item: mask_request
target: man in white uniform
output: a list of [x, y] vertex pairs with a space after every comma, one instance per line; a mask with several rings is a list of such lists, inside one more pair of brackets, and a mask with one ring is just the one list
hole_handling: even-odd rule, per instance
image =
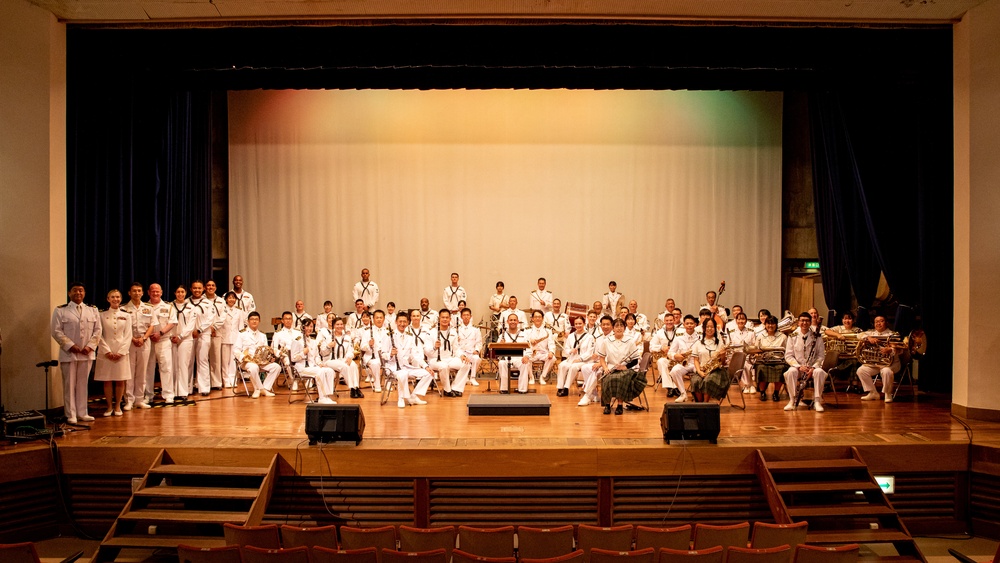
[[173, 351], [169, 336], [177, 323], [176, 311], [169, 302], [162, 300], [162, 289], [159, 284], [154, 283], [149, 286], [149, 304], [153, 311], [153, 330], [150, 335], [150, 339], [153, 343], [146, 370], [146, 379], [147, 383], [145, 392], [146, 402], [152, 401], [154, 394], [154, 384], [155, 370], [158, 365], [160, 375], [161, 387], [161, 395], [165, 402], [172, 403], [174, 398], [174, 386]]
[[529, 305], [532, 310], [540, 310], [544, 313], [551, 313], [553, 310], [553, 294], [545, 289], [547, 282], [545, 278], [538, 278], [537, 283], [537, 290], [531, 292]]
[[373, 312], [377, 305], [379, 298], [379, 288], [376, 282], [370, 281], [370, 273], [368, 267], [361, 270], [361, 281], [356, 283], [353, 289], [352, 296], [355, 301], [359, 299], [363, 301], [365, 307], [369, 312]]
[[[870, 401], [876, 401], [881, 398], [874, 384], [873, 375], [880, 374], [883, 380], [883, 392], [885, 396], [884, 403], [892, 403], [892, 389], [894, 381], [894, 374], [902, 368], [897, 354], [889, 367], [884, 367], [864, 364], [857, 369], [856, 373], [863, 387], [867, 394], [861, 397], [861, 400]], [[871, 344], [882, 345], [882, 354], [888, 354], [892, 352], [891, 347], [887, 345], [887, 338], [896, 334], [887, 328], [886, 318], [880, 315], [875, 318], [873, 329], [862, 334]]]
[[[152, 346], [149, 338], [153, 330], [153, 309], [149, 304], [141, 301], [143, 290], [142, 284], [135, 282], [130, 287], [129, 291], [130, 301], [121, 308], [132, 317], [132, 345], [129, 355], [130, 366], [133, 377], [126, 381], [125, 402], [123, 410], [129, 410], [133, 407], [145, 409], [150, 408], [146, 395], [147, 383], [147, 367]], [[152, 373], [149, 373], [148, 384], [151, 392], [153, 386]]]
[[466, 289], [459, 285], [459, 273], [451, 273], [451, 281], [450, 285], [445, 287], [443, 291], [443, 302], [444, 306], [452, 315], [457, 317], [460, 310], [459, 301], [467, 301]]
[[237, 297], [237, 306], [247, 314], [256, 310], [256, 305], [252, 295], [248, 292], [243, 290], [244, 282], [242, 276], [237, 274], [233, 279], [233, 290]]
[[827, 374], [822, 368], [825, 353], [822, 332], [812, 329], [812, 316], [807, 312], [800, 315], [798, 321], [798, 328], [789, 335], [786, 343], [785, 362], [790, 366], [784, 375], [790, 399], [784, 410], [794, 410], [797, 406], [797, 393], [801, 387], [807, 384], [811, 377], [814, 387], [814, 409], [818, 412], [823, 412], [822, 395]]
[[[436, 372], [438, 381], [442, 387], [444, 397], [462, 397], [462, 391], [454, 392], [450, 379], [450, 370], [460, 371], [463, 365], [462, 360], [458, 357], [459, 351], [457, 347], [458, 343], [457, 333], [451, 327], [451, 313], [446, 309], [440, 309], [438, 319], [439, 323], [437, 328], [432, 331], [430, 339], [424, 343], [424, 349], [431, 370]], [[464, 388], [465, 382], [459, 382], [456, 376], [456, 386]]]
[[[241, 331], [237, 341], [234, 345], [234, 354], [238, 362], [242, 362], [243, 368], [248, 372], [254, 391], [251, 397], [256, 400], [262, 394], [268, 397], [274, 397], [272, 388], [280, 372], [280, 366], [273, 361], [262, 366], [246, 358], [252, 358], [254, 354], [260, 347], [268, 345], [266, 336], [258, 330], [260, 323], [260, 313], [253, 311], [247, 315], [247, 328]], [[266, 372], [266, 376], [262, 384], [260, 376], [261, 368]]]
[[54, 309], [50, 324], [52, 337], [59, 345], [59, 363], [63, 378], [64, 404], [65, 414], [69, 423], [76, 424], [80, 421], [89, 422], [95, 420], [88, 412], [88, 380], [102, 332], [101, 322], [96, 307], [83, 304], [85, 289], [82, 283], [72, 282], [68, 291], [69, 302]]

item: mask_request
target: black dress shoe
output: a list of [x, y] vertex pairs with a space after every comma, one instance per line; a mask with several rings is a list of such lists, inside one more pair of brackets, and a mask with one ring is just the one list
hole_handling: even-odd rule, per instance
[[610, 404], [604, 406], [603, 414], [606, 415], [610, 415], [611, 413], [611, 408]]
[[524, 391], [518, 390], [518, 393], [521, 394], [527, 394], [528, 392], [529, 391]]
[[675, 388], [668, 389], [667, 396], [669, 398], [681, 396], [679, 390]]
[[619, 403], [616, 408], [615, 411], [615, 415], [622, 415], [623, 413], [623, 406]]
[[453, 397], [455, 396], [453, 392], [451, 391], [444, 391], [442, 394], [443, 397]]
[[499, 390], [499, 394], [501, 394], [506, 395], [510, 393], [509, 390]]
[[452, 396], [455, 397], [459, 398], [463, 396], [463, 393], [458, 391], [452, 391]]
[[350, 398], [356, 398], [356, 393], [354, 388], [350, 388], [349, 390], [349, 394]]
[[364, 395], [360, 389], [361, 388], [357, 388], [355, 389], [356, 393], [356, 398], [364, 398]]
[[768, 400], [767, 393], [763, 391], [761, 391], [760, 394], [760, 401], [765, 402]]
[[778, 402], [780, 399], [780, 397], [779, 392], [774, 392], [772, 395], [772, 399], [774, 402]]

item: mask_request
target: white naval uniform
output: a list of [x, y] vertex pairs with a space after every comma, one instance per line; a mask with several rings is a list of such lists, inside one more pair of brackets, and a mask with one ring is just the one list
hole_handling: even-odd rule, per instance
[[364, 326], [361, 313], [360, 314], [355, 311], [347, 316], [344, 320], [344, 326], [345, 332], [352, 334], [358, 329], [362, 328]]
[[[280, 372], [280, 366], [274, 361], [263, 366], [259, 366], [250, 360], [244, 369], [249, 373], [250, 379], [256, 393], [264, 390], [271, 392], [274, 384]], [[238, 361], [248, 353], [252, 356], [259, 347], [268, 345], [266, 336], [261, 332], [247, 328], [239, 332], [239, 336], [234, 346], [234, 358]], [[261, 383], [260, 374], [262, 368], [266, 373], [265, 380]]]
[[531, 292], [529, 300], [529, 305], [532, 310], [541, 310], [543, 314], [552, 312], [553, 294], [547, 290], [536, 290]]
[[[126, 382], [125, 397], [126, 405], [147, 403], [152, 396], [153, 384], [153, 370], [147, 371], [152, 343], [147, 338], [140, 346], [131, 345], [129, 356], [130, 368], [132, 372], [132, 378]], [[132, 317], [132, 338], [142, 338], [153, 323], [153, 309], [148, 303], [142, 302], [137, 306], [130, 300], [121, 307]]]
[[355, 353], [353, 342], [350, 335], [346, 332], [340, 336], [332, 333], [329, 339], [323, 343], [320, 353], [325, 360], [322, 365], [333, 369], [345, 382], [349, 389], [358, 389], [360, 384], [358, 368], [354, 361]]
[[175, 313], [177, 320], [177, 325], [171, 333], [171, 338], [175, 337], [180, 341], [175, 343], [172, 339], [172, 365], [174, 369], [174, 384], [173, 391], [175, 397], [185, 397], [192, 393], [193, 373], [191, 369], [193, 357], [194, 345], [193, 333], [199, 323], [199, 310], [186, 301], [179, 306], [175, 301], [170, 304]]
[[602, 316], [607, 315], [613, 318], [617, 318], [619, 307], [620, 309], [620, 303], [623, 295], [617, 291], [613, 293], [607, 292], [601, 296], [602, 309]]
[[519, 309], [512, 309], [508, 308], [501, 311], [499, 319], [500, 326], [505, 327], [501, 330], [507, 330], [507, 320], [510, 314], [513, 314], [517, 316], [519, 323], [518, 328], [523, 329], [528, 325], [527, 318], [525, 313]]
[[[670, 370], [669, 375], [673, 380], [675, 387], [679, 390], [681, 394], [676, 400], [676, 402], [685, 402], [688, 397], [687, 390], [684, 383], [684, 376], [696, 372], [693, 362], [690, 358], [676, 365]], [[700, 340], [699, 336], [696, 331], [689, 335], [685, 330], [682, 334], [675, 336], [668, 352], [669, 357], [673, 357], [675, 354], [687, 352], [693, 348], [694, 344]]]
[[552, 312], [547, 312], [544, 316], [544, 324], [552, 329], [554, 335], [566, 335], [573, 330], [572, 329], [568, 317], [565, 313], [556, 314]]
[[[101, 322], [101, 335], [96, 356], [95, 381], [126, 381], [132, 378], [129, 359], [129, 351], [131, 347], [131, 339], [132, 331], [130, 314], [120, 308], [102, 311], [99, 315]], [[118, 354], [123, 356], [117, 360], [110, 360], [105, 356], [110, 353]], [[119, 405], [114, 405], [116, 411]]]
[[197, 329], [199, 333], [198, 337], [193, 339], [194, 345], [193, 354], [189, 363], [189, 368], [197, 383], [198, 391], [203, 395], [208, 394], [212, 386], [212, 375], [209, 360], [212, 341], [211, 333], [220, 318], [219, 312], [215, 304], [203, 297], [196, 301], [190, 297], [188, 299], [189, 305], [197, 310]]
[[220, 352], [220, 368], [222, 372], [223, 386], [232, 387], [235, 383], [236, 366], [232, 349], [239, 339], [240, 329], [246, 323], [246, 314], [236, 306], [230, 307], [226, 304], [220, 311], [221, 326], [216, 330], [221, 341]]
[[387, 331], [385, 327], [381, 328], [370, 324], [370, 327], [362, 332], [360, 339], [360, 349], [362, 352], [362, 363], [369, 371], [373, 391], [377, 393], [381, 391], [382, 368], [381, 351], [386, 346], [387, 336]]
[[812, 373], [814, 388], [814, 401], [816, 412], [822, 412], [822, 395], [827, 373], [821, 368], [826, 353], [821, 332], [818, 337], [810, 327], [804, 336], [800, 328], [796, 328], [787, 338], [785, 352], [785, 362], [790, 366], [784, 375], [790, 399], [784, 410], [791, 410], [795, 408], [795, 401], [799, 387], [799, 366], [810, 366], [815, 368]]
[[444, 308], [448, 309], [452, 314], [453, 317], [458, 315], [459, 311], [458, 301], [466, 301], [468, 304], [466, 290], [461, 286], [454, 287], [450, 285], [444, 288], [442, 296]]
[[318, 334], [319, 329], [332, 329], [328, 323], [328, 315], [333, 313], [332, 311], [328, 312], [323, 312], [318, 314], [315, 318], [315, 330], [314, 334]]
[[309, 313], [305, 312], [299, 313], [295, 311], [292, 311], [293, 321], [293, 329], [300, 331], [302, 330], [302, 323], [307, 320], [315, 320]]
[[468, 381], [477, 386], [476, 375], [481, 362], [480, 353], [483, 343], [483, 338], [479, 327], [472, 324], [470, 319], [469, 325], [459, 322], [457, 334], [457, 348], [462, 365], [452, 386], [452, 390], [464, 392], [464, 384]]
[[650, 342], [650, 353], [662, 352], [664, 355], [657, 360], [657, 371], [660, 377], [662, 387], [666, 389], [678, 389], [674, 379], [670, 376], [669, 363], [670, 363], [669, 352], [672, 343], [676, 336], [675, 328], [667, 328], [666, 326], [658, 330], [652, 335]]
[[[170, 302], [161, 300], [158, 304], [149, 303], [153, 311], [153, 334], [159, 335], [159, 340], [153, 343], [147, 366], [147, 387], [145, 391], [147, 402], [154, 398], [154, 383], [155, 369], [158, 365], [161, 385], [161, 395], [165, 402], [172, 403], [174, 398], [174, 379], [173, 346], [170, 337], [174, 332], [177, 321], [176, 312]], [[170, 326], [170, 330], [165, 330]]]
[[216, 315], [216, 319], [210, 330], [209, 364], [210, 382], [210, 388], [221, 388], [224, 382], [227, 362], [225, 358], [231, 358], [231, 354], [223, 355], [222, 348], [222, 338], [219, 332], [224, 321], [223, 317], [223, 313], [226, 308], [225, 300], [221, 297], [217, 295], [213, 298], [205, 296], [206, 301], [215, 306]]
[[305, 341], [301, 332], [289, 340], [285, 338], [282, 342], [286, 346], [293, 366], [300, 376], [314, 378], [319, 398], [318, 402], [322, 404], [336, 404], [331, 397], [335, 390], [334, 372], [331, 368], [320, 365], [317, 340], [312, 337]]
[[238, 307], [247, 315], [252, 312], [256, 311], [256, 305], [252, 295], [246, 291], [240, 293], [236, 293], [237, 300], [236, 305]]
[[593, 359], [595, 345], [593, 336], [585, 331], [580, 334], [575, 332], [567, 337], [563, 351], [564, 359], [558, 366], [557, 379], [557, 389], [568, 389], [575, 380], [582, 367]]
[[549, 329], [544, 326], [538, 327], [533, 325], [525, 331], [527, 335], [529, 344], [536, 341], [541, 340], [533, 345], [529, 349], [525, 351], [525, 357], [528, 361], [530, 378], [528, 383], [534, 383], [534, 374], [530, 367], [530, 363], [535, 361], [544, 362], [543, 369], [539, 376], [539, 383], [545, 385], [548, 375], [555, 363], [555, 341]]
[[[432, 372], [428, 370], [428, 365], [424, 356], [424, 341], [429, 337], [421, 331], [410, 326], [402, 335], [396, 335], [397, 357], [399, 369], [394, 372], [398, 382], [398, 388], [399, 406], [405, 406], [404, 401], [412, 405], [422, 403], [422, 397], [426, 395], [434, 376]], [[414, 389], [410, 392], [407, 380], [412, 377], [416, 382]]]
[[635, 330], [640, 332], [644, 336], [650, 332], [650, 325], [647, 316], [641, 313], [636, 313], [635, 316], [636, 320], [636, 324], [634, 326]]
[[[519, 358], [502, 358], [498, 360], [498, 367], [500, 383], [500, 391], [509, 391], [509, 373], [515, 363], [519, 366], [518, 389], [518, 393], [527, 393], [529, 380], [529, 375], [531, 372], [531, 362], [528, 355], [531, 349], [526, 349], [523, 356]], [[524, 330], [519, 330], [514, 335], [505, 330], [498, 337], [498, 342], [505, 343], [529, 343], [527, 336]]]
[[[717, 301], [715, 306], [719, 309], [717, 314], [722, 318], [722, 325], [725, 326], [728, 320], [728, 315], [727, 315], [725, 307], [720, 304]], [[706, 303], [702, 305], [698, 308], [698, 312], [702, 309], [707, 309], [711, 312], [711, 306]]]
[[421, 318], [420, 327], [422, 331], [427, 331], [438, 326], [438, 312], [432, 309], [427, 311], [420, 311]]
[[603, 373], [603, 369], [599, 363], [598, 358], [602, 351], [606, 351], [606, 343], [608, 339], [613, 338], [613, 333], [604, 334], [603, 331], [595, 338], [594, 349], [594, 353], [590, 362], [581, 367], [581, 374], [584, 380], [583, 387], [583, 396], [577, 406], [585, 406], [593, 402], [597, 402], [598, 398], [596, 392], [597, 381]]
[[379, 298], [379, 288], [376, 282], [370, 281], [366, 284], [361, 280], [354, 285], [352, 293], [353, 298], [352, 302], [356, 302], [359, 299], [361, 299], [370, 312], [374, 312], [376, 308]]
[[[894, 379], [894, 374], [898, 372], [901, 368], [899, 357], [896, 354], [891, 365], [887, 367], [882, 367], [865, 364], [860, 366], [856, 371], [858, 377], [862, 384], [863, 388], [866, 393], [870, 393], [877, 390], [874, 383], [874, 376], [879, 373], [883, 380], [883, 386], [882, 391], [885, 395], [887, 402], [891, 402]], [[888, 337], [897, 334], [893, 331], [887, 330], [880, 332], [873, 329], [863, 333], [860, 337], [865, 338], [870, 336], [877, 337]]]
[[[66, 417], [74, 424], [79, 418], [87, 421], [92, 420], [88, 413], [88, 378], [101, 337], [101, 322], [96, 307], [70, 302], [65, 305], [57, 306], [53, 312], [50, 325], [52, 336], [59, 346], [59, 362], [63, 378], [64, 409]], [[74, 346], [91, 349], [88, 354], [76, 354], [69, 351]]]
[[[452, 391], [452, 385], [450, 379], [450, 371], [455, 369], [456, 373], [462, 368], [462, 362], [458, 355], [458, 338], [454, 329], [449, 328], [441, 332], [439, 327], [431, 331], [430, 336], [424, 343], [424, 352], [430, 367], [435, 373], [444, 391], [448, 392]], [[465, 383], [461, 382], [460, 387], [464, 388]], [[456, 377], [456, 384], [459, 383]]]

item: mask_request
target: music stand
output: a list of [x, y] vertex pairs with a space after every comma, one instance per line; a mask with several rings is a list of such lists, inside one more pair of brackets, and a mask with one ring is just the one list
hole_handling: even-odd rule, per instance
[[[508, 376], [510, 380], [511, 366], [511, 359], [515, 357], [523, 357], [524, 351], [528, 348], [528, 344], [524, 342], [505, 343], [495, 342], [488, 345], [489, 351], [496, 356], [497, 375], [499, 387], [499, 365], [501, 361], [507, 361], [508, 365]], [[492, 392], [489, 381], [485, 392]], [[519, 370], [518, 379], [522, 375]]]

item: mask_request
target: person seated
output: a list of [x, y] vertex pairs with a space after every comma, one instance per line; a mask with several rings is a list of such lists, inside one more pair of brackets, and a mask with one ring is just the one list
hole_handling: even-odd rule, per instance
[[876, 401], [881, 398], [874, 384], [873, 376], [880, 373], [883, 383], [882, 390], [885, 396], [884, 402], [887, 404], [893, 402], [892, 389], [894, 381], [894, 374], [901, 370], [901, 365], [898, 354], [894, 354], [893, 348], [888, 342], [889, 337], [898, 335], [887, 328], [887, 321], [883, 315], [875, 316], [873, 329], [862, 334], [864, 339], [869, 343], [880, 347], [879, 351], [884, 356], [893, 355], [892, 361], [889, 366], [882, 366], [871, 364], [864, 364], [857, 368], [856, 373], [861, 382], [866, 395], [862, 396], [860, 400], [871, 401]]
[[680, 396], [680, 392], [670, 374], [670, 367], [671, 359], [669, 355], [669, 349], [676, 335], [673, 313], [662, 316], [663, 325], [652, 334], [649, 347], [650, 353], [661, 356], [656, 359], [657, 371], [660, 377], [662, 387], [666, 390], [668, 398]]
[[852, 353], [847, 353], [851, 350], [846, 343], [849, 338], [853, 340], [856, 347], [861, 331], [854, 323], [855, 319], [853, 314], [849, 311], [842, 314], [842, 324], [826, 329], [824, 333], [825, 338], [825, 342], [832, 341], [838, 341], [843, 343], [844, 352], [838, 355], [838, 361], [837, 365], [829, 370], [829, 375], [836, 378], [842, 374], [849, 378], [855, 377], [857, 368], [860, 366], [854, 357]]
[[464, 386], [467, 381], [474, 386], [479, 386], [476, 377], [481, 361], [480, 354], [483, 344], [483, 337], [479, 327], [472, 324], [472, 310], [466, 307], [461, 310], [461, 318], [457, 331], [457, 352], [462, 363], [462, 367], [459, 371], [452, 385], [452, 390], [460, 396], [464, 391]]
[[[531, 371], [531, 361], [527, 355], [523, 355], [515, 360], [512, 356], [501, 357], [498, 361], [498, 366], [501, 394], [509, 394], [509, 376], [516, 363], [519, 371], [518, 384], [518, 393], [524, 394], [528, 392], [528, 375]], [[515, 313], [510, 313], [506, 315], [507, 329], [501, 332], [497, 343], [522, 343], [529, 344], [527, 334], [519, 328], [520, 321]]]
[[606, 349], [606, 344], [609, 339], [613, 338], [613, 319], [606, 315], [601, 318], [600, 325], [602, 334], [595, 339], [595, 353], [590, 363], [584, 365], [581, 369], [581, 373], [583, 377], [583, 395], [578, 403], [578, 406], [585, 406], [598, 401], [597, 388], [599, 379], [604, 373], [604, 366], [600, 365], [599, 357], [600, 353]]
[[585, 320], [581, 317], [575, 317], [574, 322], [574, 332], [568, 337], [563, 351], [564, 355], [563, 361], [559, 364], [557, 374], [557, 396], [568, 396], [571, 384], [575, 381], [582, 367], [591, 361], [594, 353], [594, 337], [585, 330]]
[[818, 324], [814, 324], [813, 317], [807, 312], [803, 312], [798, 319], [798, 328], [791, 333], [787, 339], [785, 357], [785, 362], [789, 367], [784, 375], [790, 398], [783, 410], [794, 410], [798, 405], [801, 390], [812, 381], [814, 388], [813, 408], [817, 412], [823, 412], [823, 391], [827, 374], [822, 368], [825, 352], [822, 333]]
[[[444, 308], [439, 311], [438, 318], [438, 328], [432, 332], [432, 339], [424, 343], [425, 357], [430, 358], [429, 363], [430, 369], [436, 373], [445, 397], [462, 397], [462, 391], [454, 392], [451, 383], [450, 370], [459, 372], [463, 366], [463, 362], [458, 356], [458, 340], [455, 330], [451, 328], [451, 312]], [[456, 387], [464, 388], [465, 381], [459, 382], [456, 377]]]
[[324, 366], [332, 369], [340, 379], [344, 381], [350, 389], [350, 398], [363, 398], [364, 396], [360, 389], [360, 385], [358, 369], [354, 359], [356, 354], [353, 342], [345, 330], [343, 318], [337, 318], [332, 321], [333, 329], [330, 339], [324, 343], [325, 347], [321, 351]]
[[723, 364], [726, 352], [726, 346], [719, 336], [714, 316], [703, 320], [702, 329], [702, 338], [693, 345], [691, 356], [695, 370], [690, 376], [691, 384], [691, 390], [696, 402], [704, 402], [708, 399], [720, 400], [727, 395], [730, 381], [728, 371]]
[[[772, 401], [778, 401], [784, 381], [783, 374], [788, 367], [783, 360], [776, 360], [772, 358], [770, 361], [758, 361], [754, 364], [756, 379], [761, 401], [768, 401], [767, 390], [768, 384], [772, 384]], [[782, 356], [786, 345], [787, 336], [777, 331], [778, 319], [772, 315], [765, 318], [763, 325], [766, 331], [755, 340], [754, 348], [763, 351], [782, 351]]]
[[[233, 346], [234, 356], [239, 366], [249, 374], [249, 378], [254, 388], [251, 398], [256, 399], [262, 394], [268, 397], [274, 397], [272, 388], [280, 372], [280, 367], [277, 362], [271, 361], [262, 365], [258, 365], [258, 353], [264, 347], [269, 347], [266, 336], [258, 330], [260, 323], [260, 313], [253, 311], [247, 315], [247, 328], [240, 331], [237, 341]], [[259, 371], [263, 369], [267, 375], [262, 383]], [[260, 354], [261, 359], [267, 354]]]
[[[735, 315], [735, 319], [731, 322], [735, 324], [732, 329], [728, 331], [728, 348], [745, 351], [753, 347], [756, 337], [754, 331], [747, 326], [747, 317], [739, 306], [734, 306], [733, 310], [740, 309]], [[740, 370], [740, 385], [743, 393], [752, 393], [756, 390], [752, 380], [752, 366], [744, 355], [744, 364]]]
[[641, 340], [627, 336], [625, 322], [617, 318], [613, 322], [613, 335], [604, 341], [602, 348], [598, 353], [598, 360], [601, 370], [605, 374], [601, 380], [601, 395], [604, 408], [603, 414], [607, 415], [611, 414], [611, 401], [617, 399], [618, 403], [615, 410], [616, 415], [622, 415], [624, 405], [641, 394], [646, 386], [645, 375], [632, 370], [642, 352]]
[[318, 342], [314, 334], [314, 321], [310, 319], [303, 319], [301, 333], [291, 341], [289, 350], [292, 365], [301, 377], [311, 377], [316, 383], [319, 404], [336, 404], [332, 397], [334, 393], [334, 381], [335, 373], [332, 368], [326, 367], [321, 365]]
[[670, 347], [668, 354], [670, 359], [674, 365], [670, 369], [669, 374], [679, 392], [679, 396], [674, 401], [679, 403], [686, 402], [689, 398], [684, 381], [685, 375], [690, 376], [696, 373], [696, 369], [690, 357], [693, 353], [693, 346], [701, 339], [696, 330], [696, 321], [691, 314], [684, 316], [683, 325], [683, 333], [675, 337]]
[[543, 362], [543, 368], [539, 376], [539, 384], [546, 385], [548, 375], [555, 363], [555, 341], [549, 329], [544, 326], [544, 313], [537, 309], [532, 312], [531, 325], [526, 332], [530, 348], [525, 353], [524, 357], [529, 366], [529, 383], [535, 383], [535, 377], [533, 371], [530, 367], [533, 362]]

